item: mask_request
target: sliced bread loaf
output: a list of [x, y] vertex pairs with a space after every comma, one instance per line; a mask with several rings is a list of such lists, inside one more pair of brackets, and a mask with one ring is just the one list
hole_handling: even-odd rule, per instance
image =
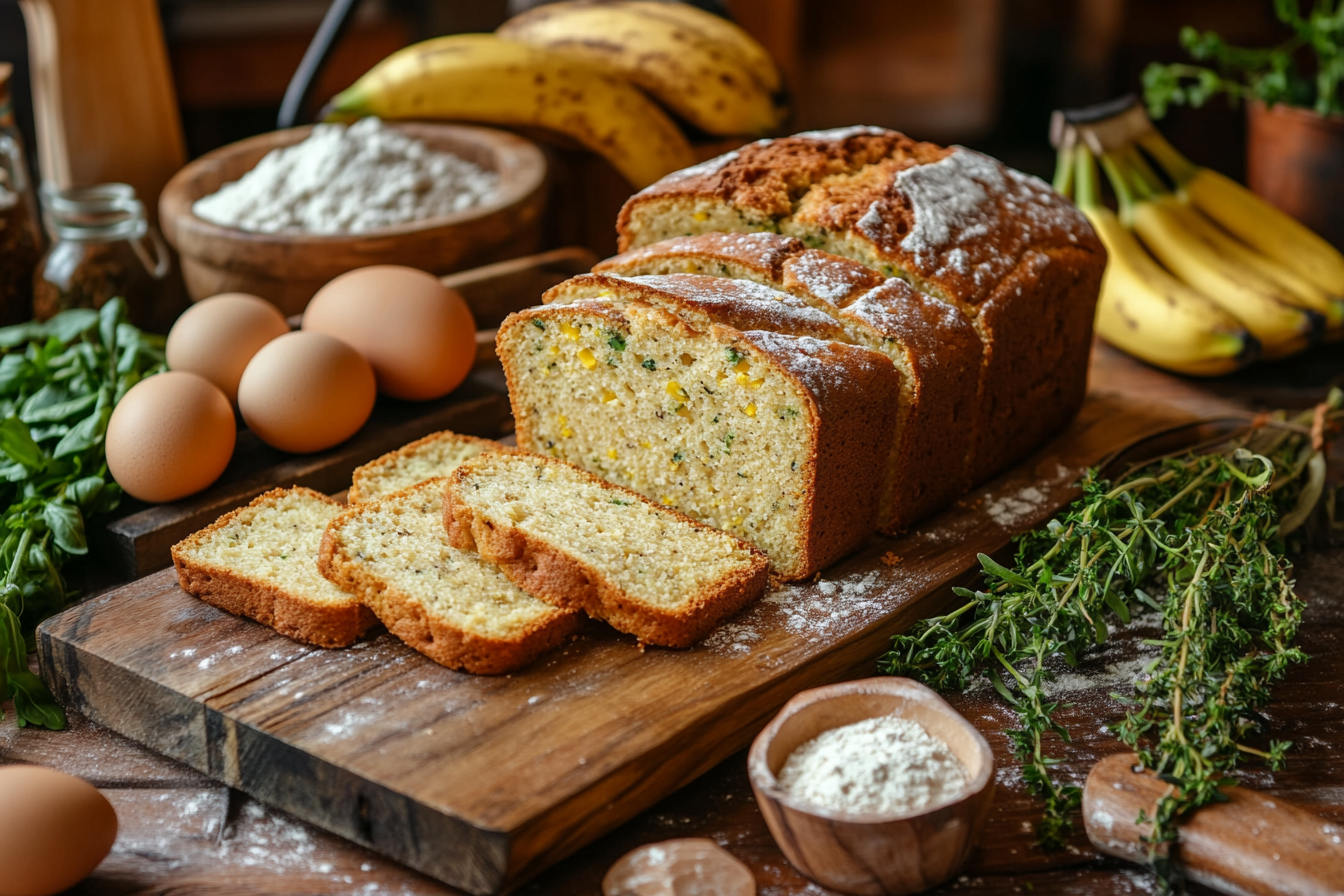
[[[902, 373], [896, 440], [892, 448], [880, 528], [894, 534], [942, 507], [970, 486], [975, 472], [975, 451], [983, 424], [979, 394], [983, 354], [980, 338], [966, 316], [954, 305], [921, 292], [898, 278], [885, 279], [859, 262], [807, 248], [797, 239], [772, 233], [710, 234], [674, 239], [633, 250], [602, 262], [597, 269], [631, 277], [635, 281], [673, 280], [678, 278], [641, 276], [652, 270], [676, 267], [768, 284], [784, 291], [833, 318], [845, 331], [844, 339], [886, 354]], [[576, 291], [572, 286], [554, 288], [548, 295]]]
[[798, 238], [808, 246], [859, 261], [884, 276], [906, 279], [922, 292], [956, 305], [976, 328], [984, 347], [978, 397], [985, 421], [974, 461], [973, 478], [978, 481], [997, 473], [1031, 451], [1076, 414], [1085, 394], [1092, 322], [1106, 251], [1078, 209], [1043, 182], [963, 147], [943, 148], [882, 129], [861, 127], [809, 133], [754, 143], [707, 163], [670, 175], [629, 199], [618, 220], [621, 250], [637, 249], [668, 238], [716, 232], [768, 231]]
[[618, 487], [570, 464], [536, 456], [493, 454], [467, 461], [449, 478], [444, 501], [444, 522], [450, 543], [494, 561], [518, 586], [559, 607], [582, 610], [647, 643], [672, 647], [689, 647], [730, 616], [762, 595], [768, 581], [768, 560], [745, 542], [657, 505], [631, 490]]
[[423, 437], [357, 468], [353, 473], [347, 501], [352, 505], [366, 502], [436, 477], [446, 476], [465, 460], [487, 451], [509, 450], [506, 446], [491, 440], [444, 431], [440, 431]]
[[210, 526], [174, 545], [171, 553], [182, 589], [221, 609], [256, 620], [291, 638], [326, 647], [347, 647], [377, 621], [357, 599], [326, 580], [318, 571], [318, 552], [327, 524], [343, 511], [342, 505], [315, 491], [300, 487], [268, 491], [246, 506], [226, 514]]
[[[501, 325], [496, 342], [509, 385], [520, 449], [561, 458], [756, 545], [768, 555], [776, 573], [786, 579], [804, 579], [859, 546], [875, 531], [899, 400], [900, 376], [887, 357], [861, 347], [789, 332], [790, 328], [847, 338], [841, 324], [790, 297], [752, 299], [744, 290], [736, 301], [726, 302], [722, 290], [700, 303], [689, 286], [711, 278], [678, 275], [630, 279], [589, 276], [569, 280], [546, 295], [548, 305], [513, 314]], [[744, 325], [754, 317], [769, 328], [743, 330], [717, 322], [723, 305], [733, 306], [732, 320]], [[680, 280], [679, 291], [664, 281]]]
[[449, 545], [442, 521], [445, 479], [439, 477], [347, 509], [331, 522], [321, 540], [318, 568], [330, 581], [358, 597], [395, 636], [442, 665], [479, 674], [495, 674], [517, 670], [566, 639], [582, 623], [581, 613], [558, 609], [521, 591], [494, 566], [472, 552], [459, 550]]

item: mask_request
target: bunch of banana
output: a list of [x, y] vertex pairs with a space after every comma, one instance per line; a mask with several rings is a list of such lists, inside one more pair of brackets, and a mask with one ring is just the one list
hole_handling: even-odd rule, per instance
[[385, 118], [437, 118], [539, 128], [560, 132], [607, 159], [637, 189], [696, 161], [686, 136], [658, 102], [699, 130], [718, 135], [756, 135], [776, 128], [784, 118], [779, 73], [766, 51], [738, 26], [690, 6], [646, 0], [572, 0], [535, 9], [504, 24], [496, 34], [461, 34], [432, 39], [395, 52], [334, 98], [323, 112], [329, 121], [373, 115]]
[[644, 0], [574, 0], [537, 7], [506, 22], [497, 32], [500, 37], [563, 54], [599, 69], [629, 79], [691, 125], [706, 133], [720, 135], [753, 135], [767, 132], [781, 125], [787, 110], [779, 102], [780, 76], [768, 54], [746, 32], [730, 22], [686, 4], [651, 2]]
[[[1082, 112], [1055, 134], [1061, 157], [1055, 185], [1064, 193], [1072, 193], [1108, 248], [1109, 260], [1098, 308], [1097, 332], [1109, 342], [1154, 365], [1193, 375], [1215, 375], [1232, 371], [1259, 356], [1271, 359], [1293, 354], [1320, 340], [1344, 338], [1344, 257], [1316, 235], [1231, 180], [1187, 161], [1159, 135], [1136, 104], [1097, 120]], [[1119, 202], [1119, 216], [1102, 205], [1096, 172], [1098, 156]]]

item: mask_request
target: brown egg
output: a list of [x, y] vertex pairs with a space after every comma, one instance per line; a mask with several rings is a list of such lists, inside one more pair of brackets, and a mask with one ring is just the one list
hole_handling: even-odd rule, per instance
[[401, 399], [424, 400], [439, 397], [457, 387], [471, 370], [475, 357], [475, 323], [468, 305], [456, 291], [444, 287], [435, 276], [410, 267], [382, 265], [357, 269], [338, 276], [320, 289], [304, 311], [302, 329], [329, 334], [354, 346], [372, 364], [380, 392]]
[[95, 869], [111, 849], [117, 835], [117, 817], [110, 803], [98, 790], [80, 778], [36, 765], [7, 765], [0, 768], [0, 896], [48, 896], [68, 889]]
[[371, 413], [376, 395], [375, 375], [364, 357], [345, 342], [323, 333], [298, 331], [279, 337], [262, 348], [247, 366], [239, 383], [238, 402], [240, 411], [249, 428], [266, 443], [286, 451], [304, 453], [322, 450], [346, 440], [361, 427]]
[[106, 434], [106, 453], [109, 470], [119, 485], [129, 494], [141, 500], [156, 503], [176, 500], [208, 487], [221, 475], [231, 458], [236, 438], [236, 424], [231, 404], [220, 389], [200, 375], [183, 371], [171, 371], [151, 376], [132, 387], [118, 403], [110, 419]]
[[199, 301], [180, 316], [168, 334], [166, 348], [169, 368], [200, 374], [220, 388], [231, 403], [236, 402], [238, 382], [248, 362], [264, 344], [290, 331], [287, 321], [274, 305], [258, 297], [242, 293], [226, 293]]

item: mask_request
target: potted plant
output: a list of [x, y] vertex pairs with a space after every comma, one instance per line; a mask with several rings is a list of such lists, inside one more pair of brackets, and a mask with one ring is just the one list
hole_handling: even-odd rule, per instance
[[1309, 0], [1309, 10], [1303, 13], [1301, 0], [1272, 0], [1276, 17], [1292, 30], [1292, 36], [1275, 47], [1255, 49], [1231, 46], [1215, 33], [1182, 28], [1180, 42], [1198, 64], [1151, 64], [1143, 73], [1144, 96], [1153, 119], [1161, 118], [1171, 105], [1188, 104], [1197, 107], [1216, 95], [1224, 94], [1233, 102], [1246, 100], [1248, 113], [1247, 178], [1250, 188], [1339, 247], [1344, 248], [1344, 0]]

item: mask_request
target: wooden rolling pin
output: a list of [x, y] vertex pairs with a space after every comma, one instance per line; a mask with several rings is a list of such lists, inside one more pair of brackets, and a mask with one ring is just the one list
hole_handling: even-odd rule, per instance
[[[1181, 825], [1177, 861], [1189, 879], [1226, 893], [1256, 896], [1341, 896], [1344, 892], [1344, 825], [1331, 823], [1284, 800], [1239, 786], [1225, 789], [1230, 801], [1202, 807]], [[1087, 833], [1093, 845], [1101, 852], [1146, 865], [1148, 846], [1140, 839], [1151, 827], [1134, 823], [1141, 809], [1151, 813], [1157, 800], [1169, 789], [1150, 772], [1133, 772], [1137, 759], [1131, 754], [1115, 754], [1095, 764], [1087, 780], [1082, 805]]]

